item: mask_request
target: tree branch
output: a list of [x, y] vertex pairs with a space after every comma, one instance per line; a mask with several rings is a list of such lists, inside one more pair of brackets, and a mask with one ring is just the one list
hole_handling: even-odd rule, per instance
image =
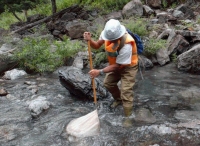
[[60, 11], [61, 12], [58, 12], [54, 14], [43, 19], [37, 21], [33, 23], [28, 24], [25, 26], [17, 30], [11, 32], [9, 35], [11, 35], [18, 32], [31, 28], [34, 26], [35, 26], [44, 22], [47, 22], [51, 20], [49, 19], [51, 19], [58, 16], [63, 14], [67, 12], [69, 12], [74, 9], [78, 8], [78, 5], [73, 5], [75, 6], [70, 7]]

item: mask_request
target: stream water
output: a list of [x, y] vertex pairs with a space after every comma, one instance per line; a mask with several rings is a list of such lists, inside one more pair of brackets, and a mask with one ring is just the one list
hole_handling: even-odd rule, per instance
[[[80, 117], [94, 110], [95, 108], [93, 101], [85, 100], [72, 96], [60, 83], [57, 73], [42, 76], [36, 75], [31, 75], [15, 80], [6, 80], [0, 79], [0, 88], [4, 88], [10, 93], [6, 96], [0, 96], [0, 146], [151, 146], [196, 146], [200, 145], [200, 91], [200, 76], [179, 72], [173, 63], [162, 67], [154, 67], [152, 70], [142, 71], [143, 79], [138, 71], [136, 84], [134, 88], [135, 94], [134, 111], [130, 118], [133, 125], [127, 128], [123, 126], [123, 108], [120, 106], [114, 110], [110, 109], [109, 106], [111, 99], [103, 99], [98, 101], [98, 113], [100, 121], [100, 134], [96, 136], [81, 138], [70, 141], [69, 136], [66, 132], [66, 126], [72, 119]], [[41, 116], [32, 117], [28, 108], [28, 103], [36, 97], [43, 95], [51, 104], [49, 109], [42, 112]]]

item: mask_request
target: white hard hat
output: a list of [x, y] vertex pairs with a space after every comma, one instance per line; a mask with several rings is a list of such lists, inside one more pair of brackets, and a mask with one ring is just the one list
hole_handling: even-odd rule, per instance
[[110, 19], [105, 25], [104, 30], [103, 30], [101, 35], [102, 35], [103, 40], [111, 40], [109, 41], [115, 40], [121, 37], [125, 34], [126, 30], [126, 28], [122, 25], [121, 25], [119, 21], [114, 19]]

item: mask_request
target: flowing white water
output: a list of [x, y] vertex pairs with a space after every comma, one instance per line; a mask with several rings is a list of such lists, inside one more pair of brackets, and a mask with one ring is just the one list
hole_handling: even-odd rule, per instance
[[[100, 121], [100, 131], [99, 135], [72, 140], [70, 141], [65, 127], [74, 119], [84, 116], [93, 111], [94, 107], [93, 101], [84, 100], [71, 96], [67, 90], [60, 84], [57, 74], [42, 76], [33, 75], [23, 79], [19, 79], [11, 81], [0, 81], [0, 87], [5, 89], [10, 93], [6, 96], [0, 96], [0, 146], [127, 146], [150, 145], [154, 145], [181, 146], [185, 145], [196, 146], [200, 141], [199, 137], [200, 129], [198, 128], [198, 122], [192, 122], [193, 119], [200, 120], [200, 96], [198, 96], [200, 85], [200, 76], [183, 73], [177, 71], [173, 64], [171, 64], [161, 67], [156, 67], [151, 70], [143, 72], [143, 81], [138, 73], [136, 85], [134, 88], [135, 93], [134, 110], [131, 119], [133, 126], [129, 128], [123, 127], [123, 109], [121, 105], [117, 109], [113, 110], [109, 108], [110, 100], [106, 99], [98, 102], [98, 114]], [[45, 96], [47, 101], [51, 103], [51, 105], [49, 109], [43, 111], [42, 114], [37, 117], [33, 118], [30, 113], [27, 102], [41, 95]], [[156, 119], [156, 123], [148, 123], [150, 117], [147, 112], [143, 114], [146, 116], [146, 121], [139, 121], [137, 114], [137, 111], [142, 108], [148, 109], [150, 112]], [[25, 84], [26, 80], [35, 84], [31, 85]], [[192, 125], [189, 130], [188, 125]]]

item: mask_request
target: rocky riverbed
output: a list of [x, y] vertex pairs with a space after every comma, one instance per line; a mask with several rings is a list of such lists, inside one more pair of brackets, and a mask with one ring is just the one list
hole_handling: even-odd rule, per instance
[[[134, 88], [135, 93], [134, 112], [130, 118], [133, 124], [132, 127], [127, 128], [123, 126], [123, 110], [121, 106], [114, 110], [110, 109], [109, 105], [112, 99], [105, 98], [98, 101], [98, 113], [100, 121], [100, 134], [95, 136], [70, 140], [67, 132], [66, 134], [66, 126], [72, 119], [80, 117], [94, 110], [95, 108], [93, 101], [79, 98], [73, 96], [60, 84], [57, 72], [49, 75], [27, 75], [21, 78], [13, 80], [8, 80], [0, 79], [0, 88], [7, 90], [8, 94], [4, 96], [0, 96], [0, 146], [151, 146], [197, 146], [200, 142], [200, 105], [200, 82], [200, 76], [196, 75], [188, 74], [177, 71], [175, 64], [171, 63], [162, 67], [156, 66], [150, 70], [138, 72], [136, 84]], [[41, 103], [45, 103], [44, 109], [31, 109], [30, 104], [37, 100], [42, 101]], [[39, 114], [34, 111], [41, 111]]]

